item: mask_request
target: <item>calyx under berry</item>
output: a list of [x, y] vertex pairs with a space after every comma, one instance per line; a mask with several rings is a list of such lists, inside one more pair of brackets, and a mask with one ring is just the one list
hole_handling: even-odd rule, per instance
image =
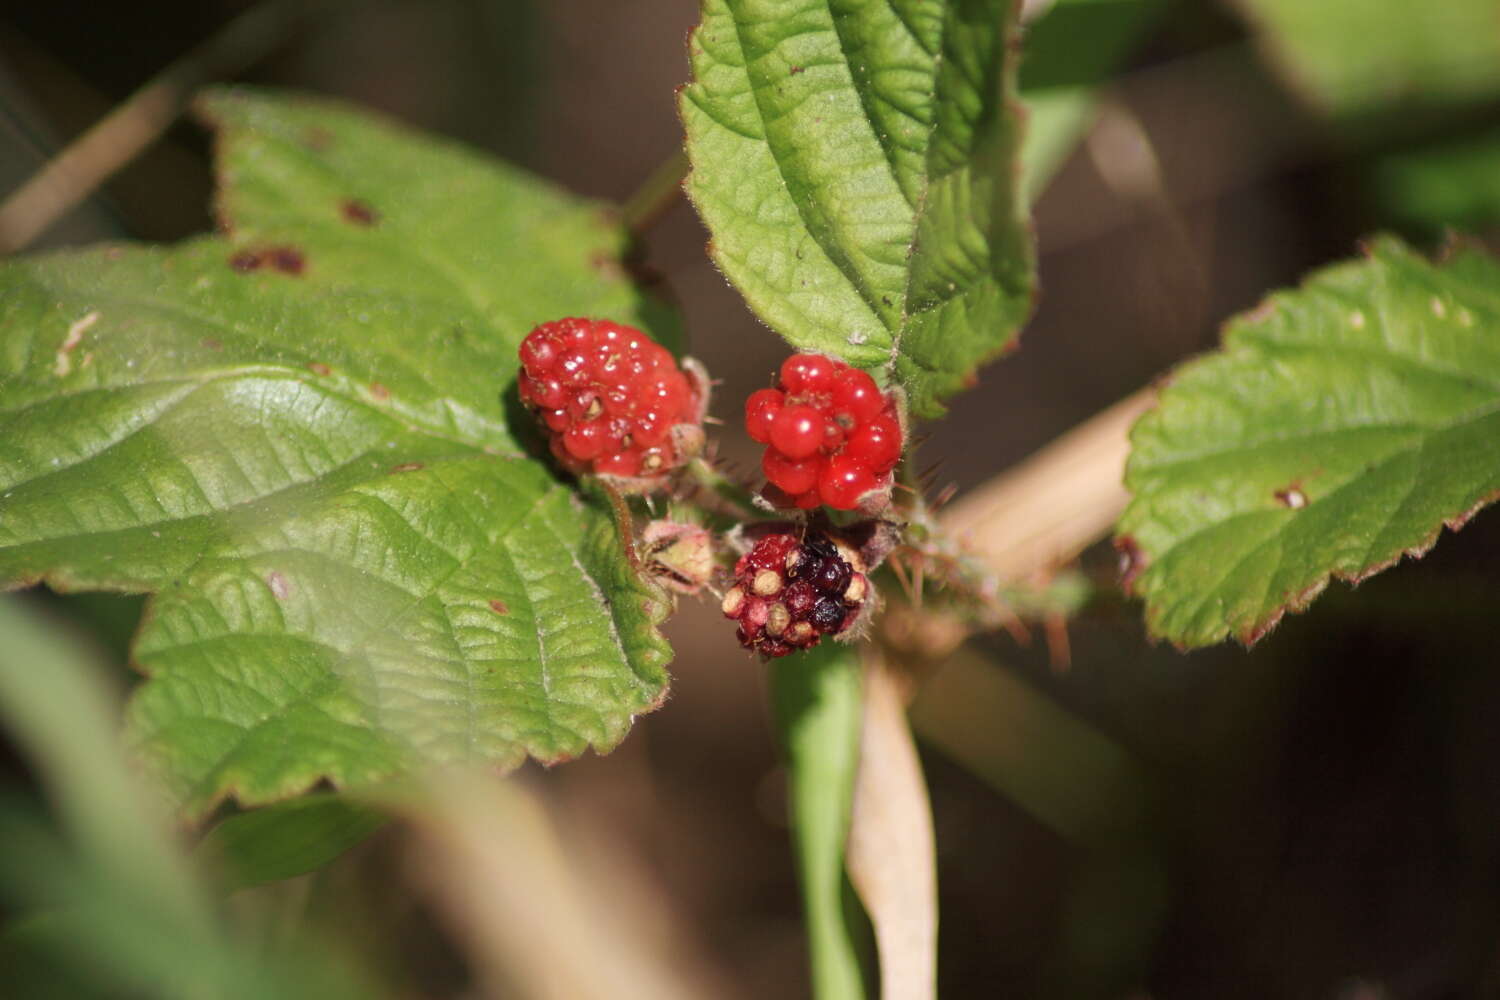
[[519, 381], [519, 396], [549, 432], [551, 449], [557, 460], [572, 472], [589, 472], [615, 480], [623, 489], [651, 489], [703, 447], [702, 419], [707, 405], [708, 381], [700, 366], [687, 360], [681, 368], [670, 352], [637, 329], [611, 321], [569, 317], [539, 325], [524, 338], [519, 348], [522, 369]]
[[728, 618], [738, 621], [737, 637], [741, 645], [770, 659], [817, 645], [824, 636], [843, 637], [852, 631], [871, 602], [872, 592], [864, 560], [854, 549], [817, 527], [773, 531], [763, 536], [736, 562], [734, 582], [722, 598], [721, 611]]
[[761, 471], [789, 505], [808, 510], [822, 504], [837, 509], [876, 512], [888, 503], [893, 471], [903, 451], [903, 433], [895, 401], [881, 392], [871, 375], [828, 356], [800, 354], [788, 358], [781, 367], [777, 386], [752, 393], [746, 403], [745, 416], [748, 435], [766, 446]]

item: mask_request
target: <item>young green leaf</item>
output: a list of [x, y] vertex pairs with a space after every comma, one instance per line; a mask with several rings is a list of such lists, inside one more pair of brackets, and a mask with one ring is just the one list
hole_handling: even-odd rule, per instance
[[797, 348], [832, 354], [864, 368], [882, 370], [905, 387], [914, 414], [940, 415], [943, 401], [970, 381], [977, 365], [1009, 346], [1032, 304], [1033, 252], [1018, 183], [1019, 122], [1014, 99], [1014, 5], [1008, 0], [860, 3], [825, 0], [704, 0], [702, 21], [689, 42], [694, 79], [680, 100], [692, 167], [686, 188], [713, 236], [712, 257], [761, 318]]
[[1482, 104], [1500, 94], [1500, 30], [1493, 0], [1449, 0], [1443, 3], [1414, 3], [1404, 0], [1236, 0], [1273, 54], [1272, 62], [1313, 102], [1334, 116], [1346, 120], [1398, 106], [1435, 111], [1449, 105]]
[[129, 710], [132, 737], [193, 815], [229, 794], [250, 805], [292, 795], [326, 779], [342, 786], [396, 772], [410, 756], [514, 766], [528, 753], [548, 762], [611, 746], [664, 695], [668, 648], [655, 627], [667, 609], [657, 590], [636, 577], [606, 504], [586, 501], [527, 450], [509, 415], [520, 340], [536, 322], [566, 314], [605, 315], [644, 326], [641, 303], [615, 263], [625, 236], [598, 208], [448, 144], [322, 102], [239, 91], [215, 94], [203, 106], [219, 127], [221, 236], [166, 249], [116, 247], [13, 261], [0, 270], [0, 583], [155, 592], [134, 655], [150, 677]]
[[1126, 558], [1126, 583], [1145, 598], [1151, 632], [1185, 647], [1208, 645], [1230, 635], [1252, 644], [1288, 611], [1302, 610], [1334, 576], [1356, 583], [1408, 555], [1420, 556], [1434, 543], [1444, 523], [1455, 530], [1500, 493], [1500, 267], [1480, 250], [1461, 249], [1437, 266], [1388, 237], [1373, 244], [1364, 260], [1335, 265], [1228, 324], [1223, 351], [1175, 371], [1159, 403], [1135, 425], [1125, 482], [1134, 496], [1120, 522], [1118, 544]]

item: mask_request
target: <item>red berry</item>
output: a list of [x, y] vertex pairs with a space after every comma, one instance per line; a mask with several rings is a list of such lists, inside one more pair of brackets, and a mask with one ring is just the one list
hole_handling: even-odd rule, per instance
[[799, 354], [790, 357], [781, 365], [780, 374], [782, 386], [790, 394], [809, 394], [827, 391], [831, 386], [835, 375], [843, 364], [823, 355]]
[[[902, 454], [902, 432], [893, 401], [884, 396], [872, 376], [835, 359], [819, 355], [797, 353], [781, 365], [778, 388], [757, 390], [746, 402], [746, 428], [753, 440], [768, 445], [761, 464], [768, 478], [787, 495], [782, 501], [807, 510], [822, 502], [841, 509], [853, 509], [862, 494], [890, 486], [889, 474]], [[807, 488], [808, 463], [818, 461], [817, 480]]]
[[765, 444], [770, 442], [771, 426], [784, 404], [785, 398], [783, 393], [775, 389], [760, 389], [751, 394], [747, 400], [745, 409], [747, 430], [751, 438], [759, 443]]
[[877, 479], [868, 466], [857, 458], [846, 454], [831, 457], [818, 477], [818, 491], [823, 503], [836, 509], [851, 510], [856, 507], [861, 496], [877, 488]]
[[893, 416], [882, 414], [850, 436], [843, 453], [862, 462], [878, 475], [889, 471], [901, 457], [901, 437], [899, 424]]
[[771, 445], [784, 456], [794, 459], [805, 458], [815, 453], [822, 444], [824, 436], [824, 418], [819, 411], [810, 406], [799, 404], [784, 407], [776, 416], [771, 427]]
[[667, 350], [636, 329], [608, 321], [569, 318], [542, 324], [524, 337], [519, 350], [523, 371], [518, 382], [521, 401], [535, 410], [552, 436], [552, 451], [567, 468], [629, 479], [658, 480], [684, 459], [678, 448], [693, 452], [693, 439], [700, 441], [705, 379], [699, 374], [690, 379]]
[[601, 456], [594, 461], [594, 471], [600, 475], [609, 475], [630, 478], [639, 475], [641, 464], [641, 453], [634, 450], [627, 450]]
[[865, 423], [879, 415], [886, 404], [873, 378], [866, 372], [856, 369], [848, 369], [839, 373], [832, 387], [832, 409], [836, 420], [847, 421], [846, 428]]
[[519, 351], [522, 364], [530, 374], [537, 376], [546, 372], [555, 364], [559, 355], [557, 339], [550, 331], [538, 328], [524, 339]]
[[588, 461], [598, 457], [603, 453], [608, 442], [605, 425], [601, 421], [593, 420], [588, 422], [572, 424], [564, 433], [563, 442], [565, 448], [572, 457], [581, 461]]
[[818, 457], [792, 459], [773, 449], [767, 449], [762, 458], [762, 470], [767, 479], [789, 495], [801, 494], [815, 489], [822, 463]]

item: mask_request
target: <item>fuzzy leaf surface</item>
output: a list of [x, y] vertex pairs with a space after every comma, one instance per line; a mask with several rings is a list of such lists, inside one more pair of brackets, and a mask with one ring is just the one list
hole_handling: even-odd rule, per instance
[[1287, 611], [1302, 610], [1333, 577], [1356, 582], [1431, 546], [1445, 523], [1455, 529], [1500, 493], [1500, 265], [1481, 251], [1464, 249], [1437, 265], [1388, 237], [1371, 246], [1366, 257], [1317, 272], [1299, 289], [1281, 292], [1227, 326], [1223, 350], [1177, 369], [1154, 408], [1134, 427], [1125, 483], [1134, 496], [1119, 524], [1119, 545], [1135, 563], [1134, 591], [1145, 598], [1149, 630], [1184, 647], [1204, 646], [1230, 636], [1253, 643]]
[[712, 258], [763, 320], [798, 349], [832, 354], [903, 384], [915, 415], [939, 416], [943, 400], [965, 386], [979, 364], [1007, 348], [1032, 307], [1033, 253], [1017, 168], [1020, 128], [1015, 102], [1015, 11], [1010, 0], [704, 0], [702, 22], [689, 41], [693, 80], [680, 99], [692, 169], [686, 188], [713, 237]]
[[603, 315], [646, 326], [641, 301], [614, 264], [625, 237], [596, 207], [463, 149], [324, 102], [246, 91], [213, 93], [201, 109], [218, 127], [222, 235], [167, 248], [120, 246], [10, 261], [0, 271], [0, 584], [154, 592], [133, 655], [149, 678], [129, 706], [130, 736], [192, 816], [230, 795], [249, 805], [289, 797], [322, 781], [352, 785], [398, 772], [414, 760], [516, 766], [527, 754], [549, 762], [612, 746], [664, 693], [669, 649], [655, 628], [667, 606], [633, 571], [606, 505], [585, 499], [528, 450], [510, 415], [518, 343], [535, 322], [568, 314]]

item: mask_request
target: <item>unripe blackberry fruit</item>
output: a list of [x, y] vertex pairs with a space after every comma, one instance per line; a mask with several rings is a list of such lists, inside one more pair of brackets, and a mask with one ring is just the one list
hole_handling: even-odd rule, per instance
[[804, 536], [790, 530], [765, 535], [735, 565], [735, 581], [723, 598], [721, 609], [725, 617], [738, 621], [737, 636], [741, 645], [771, 659], [817, 645], [825, 635], [837, 636], [848, 630], [858, 618], [871, 590], [860, 555], [817, 529], [808, 529]]
[[746, 428], [751, 438], [767, 446], [762, 462], [762, 473], [783, 495], [774, 499], [784, 506], [811, 509], [823, 503], [835, 509], [877, 511], [888, 501], [893, 469], [902, 453], [902, 432], [894, 401], [883, 395], [870, 375], [833, 358], [801, 353], [785, 360], [781, 368], [777, 387], [754, 392], [746, 402]]
[[522, 367], [519, 383], [519, 396], [549, 432], [552, 454], [570, 471], [612, 478], [624, 490], [651, 489], [700, 450], [703, 442], [702, 420], [707, 404], [707, 380], [699, 367], [689, 361], [681, 369], [671, 353], [635, 328], [605, 320], [566, 318], [542, 324], [529, 333], [518, 348]]

